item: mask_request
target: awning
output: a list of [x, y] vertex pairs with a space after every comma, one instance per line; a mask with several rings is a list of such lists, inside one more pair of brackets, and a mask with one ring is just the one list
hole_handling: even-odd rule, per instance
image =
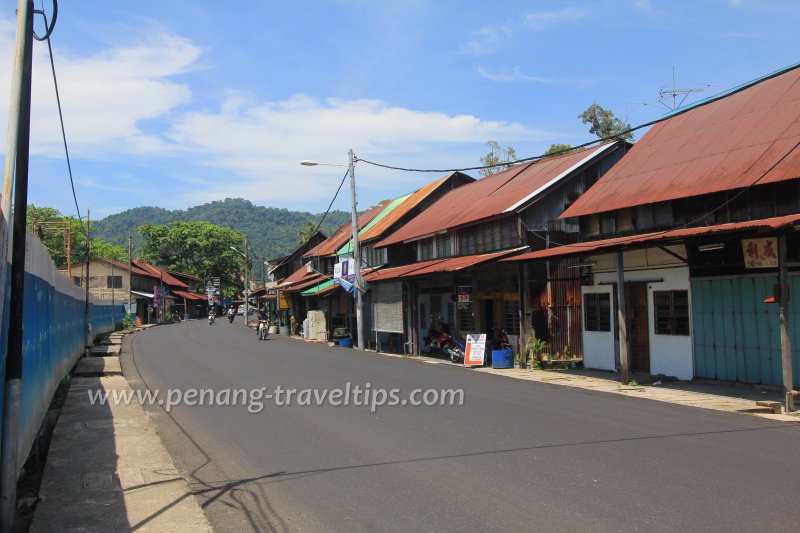
[[137, 291], [131, 291], [131, 293], [139, 296], [152, 299], [154, 296], [154, 294], [150, 293], [141, 292]]
[[593, 241], [571, 244], [527, 253], [502, 260], [510, 262], [542, 259], [600, 252], [607, 252], [633, 245], [663, 242], [691, 237], [748, 230], [776, 230], [793, 224], [800, 221], [800, 213], [786, 216], [692, 228], [687, 228]]
[[303, 296], [309, 296], [316, 295], [322, 292], [326, 289], [333, 287], [334, 283], [334, 280], [328, 280], [324, 282], [309, 289], [302, 291], [301, 294]]
[[405, 277], [409, 277], [444, 272], [455, 272], [513, 254], [525, 249], [525, 247], [518, 248], [491, 253], [430, 260], [403, 266], [382, 269], [363, 276], [369, 282], [374, 282]]

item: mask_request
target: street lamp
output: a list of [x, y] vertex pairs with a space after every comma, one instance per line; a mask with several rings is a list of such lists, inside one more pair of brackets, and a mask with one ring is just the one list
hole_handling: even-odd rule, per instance
[[354, 169], [355, 167], [355, 158], [352, 148], [348, 152], [349, 165], [340, 165], [319, 163], [312, 160], [304, 160], [299, 163], [304, 166], [314, 166], [321, 165], [325, 166], [346, 167], [350, 176], [351, 198], [351, 212], [353, 239], [353, 248], [355, 267], [355, 283], [356, 291], [354, 291], [356, 302], [357, 342], [357, 350], [364, 351], [363, 290], [364, 285], [361, 273], [361, 259], [360, 246], [358, 238], [358, 228], [356, 195]]
[[242, 255], [245, 261], [245, 276], [244, 299], [244, 317], [245, 325], [249, 324], [248, 323], [249, 315], [249, 303], [248, 299], [249, 295], [248, 287], [249, 283], [249, 274], [248, 270], [249, 266], [248, 245], [247, 238], [245, 235], [244, 244], [245, 251], [244, 253], [239, 250], [234, 246], [230, 246], [230, 249]]

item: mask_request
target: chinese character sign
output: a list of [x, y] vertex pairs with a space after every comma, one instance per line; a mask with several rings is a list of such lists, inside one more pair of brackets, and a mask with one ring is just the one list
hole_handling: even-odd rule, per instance
[[749, 239], [742, 239], [742, 247], [743, 251], [745, 268], [751, 269], [756, 268], [778, 268], [778, 246], [776, 237], [767, 237], [769, 238]]

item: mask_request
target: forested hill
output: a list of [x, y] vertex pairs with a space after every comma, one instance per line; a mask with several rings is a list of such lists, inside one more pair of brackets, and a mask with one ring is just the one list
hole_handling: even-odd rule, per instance
[[[267, 259], [275, 258], [290, 253], [298, 245], [298, 233], [308, 221], [317, 222], [322, 215], [270, 207], [257, 206], [244, 199], [228, 199], [216, 201], [187, 209], [172, 211], [155, 207], [138, 207], [92, 222], [93, 237], [97, 237], [119, 245], [127, 246], [128, 235], [133, 235], [135, 244], [142, 241], [135, 229], [141, 224], [166, 225], [174, 221], [205, 221], [230, 228], [247, 235], [259, 255]], [[328, 236], [343, 223], [350, 220], [350, 213], [341, 211], [330, 211], [320, 229]]]

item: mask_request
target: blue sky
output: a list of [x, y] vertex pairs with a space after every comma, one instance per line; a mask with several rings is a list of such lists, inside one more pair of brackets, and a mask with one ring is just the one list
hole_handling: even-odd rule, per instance
[[[61, 3], [52, 42], [79, 204], [96, 218], [141, 205], [182, 208], [228, 197], [242, 197], [262, 205], [317, 212], [326, 209], [344, 169], [299, 166], [300, 159], [345, 164], [350, 147], [360, 158], [391, 165], [418, 168], [458, 168], [478, 165], [490, 138], [515, 149], [519, 157], [537, 156], [552, 143], [578, 144], [592, 139], [577, 115], [595, 101], [635, 125], [660, 117], [658, 89], [671, 87], [674, 67], [677, 88], [710, 86], [695, 100], [800, 61], [800, 42], [797, 37], [800, 3], [794, 0], [622, 0], [561, 2], [495, 0], [320, 1], [87, 0]], [[74, 214], [45, 43], [35, 43], [30, 202]], [[360, 162], [356, 168], [360, 208], [409, 192], [440, 175], [387, 171]], [[0, 0], [0, 141], [5, 145], [16, 1]], [[333, 207], [349, 210], [349, 194], [342, 194]]]

